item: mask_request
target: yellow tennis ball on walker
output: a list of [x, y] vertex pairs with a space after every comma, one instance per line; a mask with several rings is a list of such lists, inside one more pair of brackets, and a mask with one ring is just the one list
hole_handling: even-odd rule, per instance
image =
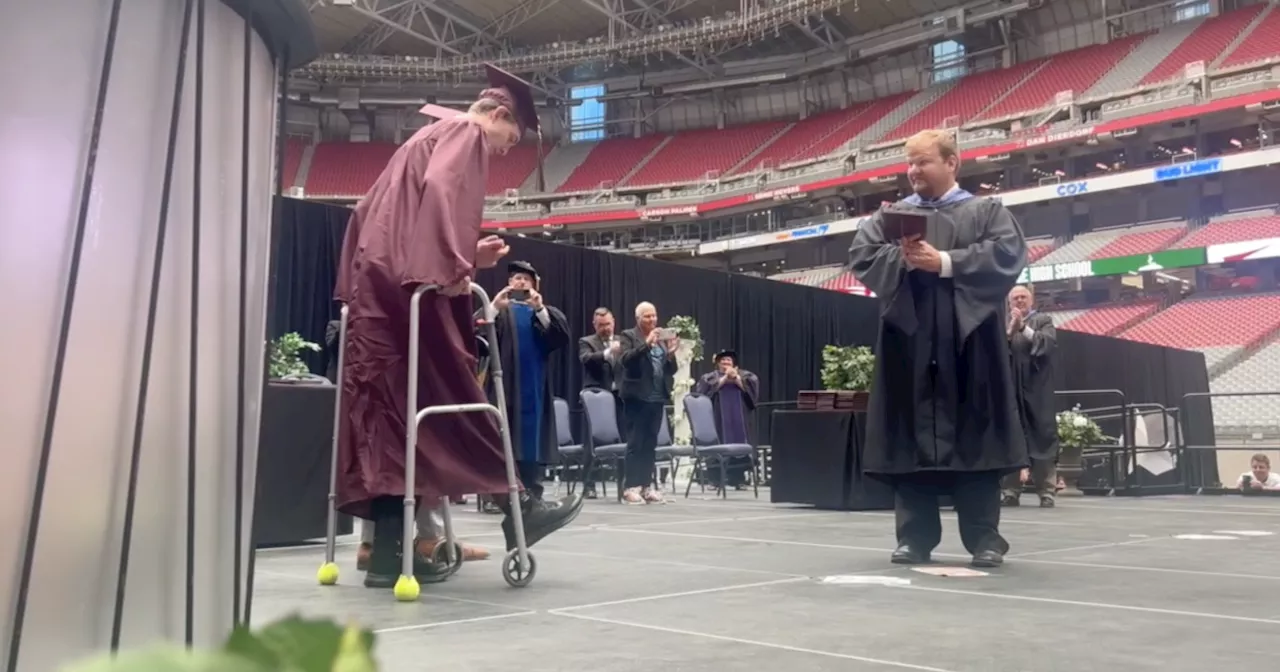
[[328, 586], [337, 584], [339, 576], [339, 569], [335, 562], [326, 562], [320, 567], [317, 573], [317, 580], [322, 585]]
[[395, 584], [393, 592], [397, 600], [403, 602], [414, 601], [418, 599], [420, 592], [420, 587], [418, 581], [413, 577], [401, 575]]

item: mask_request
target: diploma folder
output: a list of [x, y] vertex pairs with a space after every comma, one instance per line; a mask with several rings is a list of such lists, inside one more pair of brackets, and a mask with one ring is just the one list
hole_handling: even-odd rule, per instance
[[885, 241], [896, 243], [907, 237], [916, 236], [923, 238], [927, 234], [928, 216], [913, 212], [906, 212], [886, 210], [882, 212], [883, 234]]

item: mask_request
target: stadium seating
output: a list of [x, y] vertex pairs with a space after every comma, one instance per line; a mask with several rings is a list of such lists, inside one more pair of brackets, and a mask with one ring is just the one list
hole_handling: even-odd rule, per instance
[[1038, 240], [1027, 240], [1028, 252], [1028, 263], [1035, 263], [1054, 250], [1055, 242], [1051, 239], [1042, 239]]
[[1269, 13], [1254, 29], [1228, 56], [1218, 67], [1228, 68], [1239, 66], [1275, 58], [1280, 40], [1280, 14], [1274, 6], [1264, 10]]
[[398, 147], [390, 143], [362, 143], [326, 142], [316, 145], [312, 160], [312, 167], [307, 176], [305, 191], [308, 197], [358, 197], [364, 195], [383, 170]]
[[[1280, 388], [1277, 383], [1280, 378], [1280, 342], [1274, 342], [1229, 369], [1212, 381], [1212, 392], [1225, 393], [1273, 392]], [[1263, 396], [1259, 397], [1220, 397], [1212, 399], [1215, 424], [1220, 427], [1249, 428], [1271, 428], [1280, 424], [1280, 396]]]
[[1042, 257], [1038, 264], [1054, 264], [1136, 254], [1150, 253], [1165, 248], [1185, 233], [1185, 224], [1181, 222], [1170, 223], [1166, 222], [1078, 234], [1069, 242]]
[[671, 184], [701, 180], [711, 170], [724, 174], [768, 142], [789, 124], [785, 122], [765, 122], [723, 129], [700, 129], [677, 134], [624, 183], [629, 186]]
[[818, 157], [832, 153], [903, 103], [911, 94], [900, 94], [895, 96], [859, 103], [848, 109], [824, 113], [799, 122], [767, 146], [755, 157], [746, 163], [738, 172], [749, 172], [760, 168], [768, 162], [775, 167]]
[[768, 279], [810, 286], [819, 286], [825, 281], [832, 278], [841, 273], [843, 269], [843, 265], [828, 266], [783, 272], [772, 276]]
[[501, 195], [508, 189], [518, 189], [535, 172], [537, 165], [537, 143], [527, 142], [516, 145], [505, 156], [491, 156], [486, 195]]
[[1280, 237], [1280, 216], [1272, 212], [1266, 213], [1250, 213], [1218, 219], [1195, 231], [1175, 244], [1174, 248], [1185, 249], [1262, 239]]
[[[1253, 5], [1206, 20], [1185, 40], [1158, 64], [1141, 80], [1140, 84], [1155, 84], [1183, 77], [1186, 64], [1201, 61], [1208, 66], [1224, 53], [1258, 15], [1265, 5]], [[1280, 44], [1272, 44], [1270, 49], [1274, 52]]]
[[[1140, 67], [1132, 57], [1166, 36], [1170, 47], [1159, 62], [1143, 67], [1142, 85], [1180, 78], [1186, 63], [1201, 60], [1210, 65], [1224, 53], [1228, 55], [1217, 67], [1234, 67], [1280, 57], [1280, 11], [1268, 5], [1253, 5], [1202, 21], [1193, 31], [1182, 22], [1154, 34], [1131, 36], [1002, 69], [969, 75], [897, 126], [882, 134], [876, 125], [917, 94], [913, 90], [857, 104], [848, 109], [825, 112], [799, 122], [761, 122], [719, 130], [703, 129], [633, 138], [608, 139], [598, 143], [555, 191], [560, 193], [597, 190], [602, 183], [623, 184], [630, 186], [677, 184], [696, 181], [713, 172], [727, 174], [806, 160], [830, 154], [857, 137], [862, 144], [899, 140], [919, 130], [940, 125], [954, 117], [965, 123], [981, 118], [994, 119], [1049, 106], [1059, 91], [1102, 93], [1092, 90], [1122, 63], [1129, 69]], [[366, 192], [394, 149], [384, 143], [323, 142], [317, 146], [304, 184], [309, 195], [356, 198]], [[496, 195], [527, 182], [535, 167], [533, 146], [522, 145], [510, 155], [494, 159], [488, 193]], [[294, 143], [287, 151], [286, 178], [296, 174], [303, 147]], [[1068, 253], [1055, 249], [1051, 262], [1089, 258], [1078, 244]], [[860, 137], [872, 129], [878, 137]]]
[[650, 135], [637, 138], [616, 138], [604, 140], [598, 143], [587, 156], [558, 188], [558, 192], [567, 192], [586, 191], [598, 189], [602, 183], [618, 183], [632, 171], [664, 141], [670, 136], [664, 135]]
[[848, 293], [870, 295], [870, 291], [855, 278], [852, 272], [846, 270], [833, 277], [822, 282], [820, 288]]
[[1147, 36], [1141, 35], [1122, 38], [1109, 43], [1087, 47], [1048, 58], [1048, 63], [980, 115], [984, 119], [997, 119], [1017, 113], [1038, 110], [1052, 105], [1058, 92], [1070, 91], [1080, 96], [1090, 88], [1135, 48]]
[[973, 119], [993, 102], [999, 99], [1034, 72], [1046, 65], [1045, 59], [1015, 65], [1009, 68], [988, 71], [966, 77], [956, 86], [939, 97], [885, 135], [884, 141], [900, 140], [926, 129], [943, 127], [949, 118], [956, 117], [963, 123]]
[[1166, 249], [1177, 240], [1186, 234], [1185, 224], [1179, 223], [1158, 228], [1120, 235], [1089, 255], [1088, 259], [1098, 259], [1120, 257], [1132, 255], [1147, 254]]
[[1081, 311], [1062, 311], [1074, 313], [1069, 317], [1062, 315], [1055, 315], [1055, 325], [1061, 329], [1099, 335], [1112, 335], [1117, 331], [1133, 324], [1137, 321], [1154, 314], [1159, 308], [1159, 301], [1148, 300], [1127, 304], [1098, 306]]
[[1122, 338], [1171, 347], [1204, 351], [1210, 368], [1226, 359], [1261, 341], [1280, 328], [1280, 294], [1253, 294], [1219, 297], [1193, 298], [1179, 302], [1120, 334]]

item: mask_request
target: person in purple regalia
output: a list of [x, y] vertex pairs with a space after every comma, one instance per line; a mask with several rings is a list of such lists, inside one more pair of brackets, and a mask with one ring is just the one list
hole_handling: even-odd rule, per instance
[[[737, 353], [731, 350], [723, 350], [713, 357], [717, 369], [702, 376], [695, 387], [694, 393], [710, 397], [714, 405], [717, 430], [722, 443], [751, 443], [747, 423], [748, 414], [755, 409], [759, 394], [759, 379], [754, 373], [737, 367]], [[728, 486], [741, 490], [747, 487], [745, 475], [751, 461], [746, 456], [730, 459], [725, 471]], [[719, 470], [711, 470], [706, 476], [709, 483], [718, 487], [725, 487], [719, 481]]]

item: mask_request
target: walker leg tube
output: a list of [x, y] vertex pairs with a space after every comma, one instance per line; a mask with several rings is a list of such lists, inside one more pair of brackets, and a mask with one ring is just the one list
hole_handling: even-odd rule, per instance
[[334, 408], [332, 448], [331, 454], [326, 531], [325, 563], [335, 563], [336, 549], [336, 483], [337, 477], [339, 433], [342, 404], [342, 390], [346, 332], [348, 317], [348, 307], [343, 305], [340, 312], [337, 357], [337, 373], [335, 382], [336, 386]]
[[460, 560], [457, 556], [458, 550], [451, 513], [451, 508], [448, 496], [441, 498], [441, 507], [440, 512], [444, 530], [446, 549], [447, 566], [451, 568]]
[[521, 568], [527, 570], [530, 566], [523, 521], [523, 513], [519, 493], [519, 483], [509, 428], [509, 419], [506, 406], [504, 382], [495, 324], [496, 312], [483, 288], [473, 283], [471, 287], [472, 292], [482, 303], [484, 307], [486, 327], [486, 336], [490, 344], [489, 364], [498, 416], [506, 466], [512, 521], [516, 538], [518, 562]]
[[417, 551], [414, 542], [416, 530], [415, 499], [416, 485], [416, 446], [419, 420], [417, 395], [418, 390], [420, 319], [420, 304], [422, 296], [430, 287], [422, 286], [415, 289], [410, 301], [410, 314], [406, 422], [405, 468], [404, 485], [405, 489], [404, 502], [401, 578], [413, 577], [413, 561]]

